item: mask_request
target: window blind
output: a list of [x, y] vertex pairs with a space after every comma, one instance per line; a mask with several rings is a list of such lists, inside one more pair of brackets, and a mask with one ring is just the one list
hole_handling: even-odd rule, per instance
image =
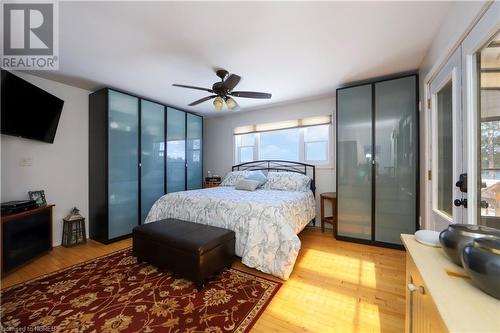
[[317, 116], [304, 118], [300, 119], [275, 122], [259, 124], [251, 125], [241, 126], [234, 128], [233, 134], [237, 135], [262, 132], [293, 128], [331, 124], [331, 116], [329, 115], [327, 116]]

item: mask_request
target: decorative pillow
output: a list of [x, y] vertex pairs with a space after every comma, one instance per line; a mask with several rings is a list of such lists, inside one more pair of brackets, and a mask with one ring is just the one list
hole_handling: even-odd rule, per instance
[[263, 188], [266, 189], [276, 190], [291, 191], [301, 191], [305, 192], [310, 190], [310, 186], [311, 178], [305, 175], [299, 173], [289, 172], [269, 172], [267, 176], [268, 181], [264, 184]]
[[267, 178], [262, 171], [258, 170], [259, 171], [254, 171], [249, 174], [249, 175], [244, 178], [247, 180], [253, 180], [258, 181], [258, 187], [262, 186], [263, 185], [267, 182]]
[[228, 172], [219, 186], [235, 186], [237, 182], [241, 179], [243, 179], [250, 174], [250, 171], [231, 171], [233, 172]]
[[242, 179], [238, 181], [235, 186], [235, 189], [240, 190], [251, 191], [255, 191], [259, 185], [259, 181], [247, 179]]

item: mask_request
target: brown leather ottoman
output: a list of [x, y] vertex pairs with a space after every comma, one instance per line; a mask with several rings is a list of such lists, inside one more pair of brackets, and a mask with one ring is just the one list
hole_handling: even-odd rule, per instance
[[211, 275], [231, 266], [235, 253], [235, 232], [226, 229], [195, 223], [174, 219], [166, 219], [160, 221], [144, 224], [133, 229], [133, 253], [137, 258], [138, 262], [146, 261], [158, 267], [167, 269], [183, 276], [195, 282], [198, 290], [202, 289], [205, 280]]

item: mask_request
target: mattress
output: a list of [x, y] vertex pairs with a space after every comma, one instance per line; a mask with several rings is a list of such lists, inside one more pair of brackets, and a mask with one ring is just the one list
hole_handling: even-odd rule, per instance
[[236, 254], [242, 258], [242, 263], [248, 266], [273, 275], [285, 280], [289, 278], [301, 247], [301, 243], [297, 235], [315, 216], [315, 201], [312, 192], [284, 191], [259, 189], [255, 191], [243, 191], [227, 186], [220, 186], [214, 188], [171, 193], [165, 195], [158, 199], [152, 207], [146, 219], [146, 223], [152, 222], [168, 218], [173, 218], [225, 228], [234, 231], [236, 235]]

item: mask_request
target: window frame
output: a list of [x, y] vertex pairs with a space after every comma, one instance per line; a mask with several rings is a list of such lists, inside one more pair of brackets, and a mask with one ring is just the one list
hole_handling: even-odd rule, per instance
[[[330, 160], [329, 147], [330, 145], [328, 140], [316, 140], [314, 141], [304, 141], [304, 162], [307, 163], [317, 165], [321, 165], [328, 164]], [[325, 150], [325, 151], [327, 158], [326, 160], [311, 160], [307, 158], [307, 145], [310, 144], [314, 144], [317, 143], [326, 143]]]
[[[333, 141], [335, 137], [333, 132], [334, 128], [333, 121], [332, 123], [309, 126], [299, 127], [299, 159], [297, 162], [310, 164], [314, 165], [318, 168], [323, 168], [334, 169], [334, 152], [332, 149], [334, 145]], [[241, 161], [241, 148], [253, 147], [253, 161], [261, 160], [260, 155], [261, 146], [260, 133], [264, 132], [252, 132], [254, 133], [238, 134], [234, 134], [233, 145], [233, 160], [235, 165], [245, 163]], [[316, 160], [307, 160], [307, 144], [312, 143], [321, 143], [326, 141], [326, 151], [327, 159], [326, 161]], [[328, 140], [317, 140], [305, 141], [305, 129], [318, 126], [328, 126]], [[244, 135], [254, 135], [254, 145], [241, 145], [241, 137]], [[279, 132], [287, 129], [279, 129], [277, 130], [264, 131], [267, 132]]]
[[[332, 143], [333, 137], [332, 132], [333, 124], [329, 124], [317, 125], [302, 128], [301, 133], [301, 140], [303, 147], [303, 158], [304, 163], [312, 164], [316, 166], [332, 166], [333, 162], [333, 158], [332, 157], [333, 153], [331, 147], [332, 149]], [[321, 143], [326, 142], [326, 154], [327, 158], [326, 161], [322, 160], [307, 160], [307, 144], [312, 143]], [[318, 127], [321, 126], [328, 126], [328, 140], [314, 140], [306, 141], [305, 136], [305, 131], [310, 127]]]
[[[249, 134], [234, 135], [233, 145], [234, 151], [234, 156], [233, 161], [239, 161], [235, 164], [245, 163], [251, 161], [241, 162], [241, 149], [244, 148], [252, 148], [253, 150], [253, 160], [254, 162], [259, 155], [260, 138], [253, 133], [247, 133]], [[241, 137], [244, 135], [250, 135], [250, 134], [254, 136], [254, 145], [241, 145]]]

